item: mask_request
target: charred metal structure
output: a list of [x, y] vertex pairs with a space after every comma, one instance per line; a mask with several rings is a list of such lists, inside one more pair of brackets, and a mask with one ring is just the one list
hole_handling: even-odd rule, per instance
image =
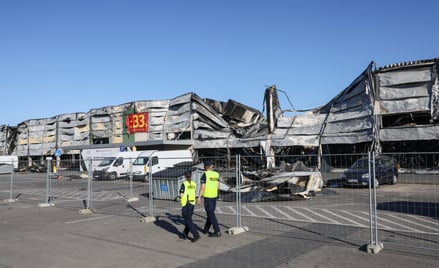
[[[200, 97], [192, 92], [167, 100], [135, 101], [119, 105], [92, 109], [88, 112], [63, 114], [48, 118], [26, 120], [16, 126], [0, 125], [0, 154], [17, 155], [22, 159], [39, 160], [54, 154], [55, 150], [62, 149], [64, 158], [69, 157], [75, 159], [83, 148], [116, 147], [130, 147], [134, 146], [138, 149], [173, 149], [177, 148], [192, 149], [194, 156], [206, 156], [231, 155], [236, 153], [260, 155], [267, 166], [271, 165], [270, 156], [278, 155], [309, 154], [362, 153], [372, 150], [379, 152], [433, 152], [439, 150], [439, 88], [438, 75], [439, 59], [434, 59], [400, 63], [377, 68], [373, 62], [347, 87], [324, 106], [304, 111], [283, 110], [279, 102], [278, 91], [274, 85], [266, 88], [264, 98], [266, 114], [231, 99], [225, 102]], [[148, 113], [147, 131], [131, 133], [126, 125], [127, 117], [134, 113]], [[294, 112], [295, 116], [286, 116], [290, 112]]]

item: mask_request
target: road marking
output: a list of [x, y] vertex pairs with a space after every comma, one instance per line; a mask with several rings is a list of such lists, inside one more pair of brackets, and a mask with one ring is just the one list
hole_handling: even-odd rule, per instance
[[[368, 224], [370, 220], [370, 219], [371, 218], [367, 217], [364, 218], [358, 215], [357, 215], [345, 210], [340, 210], [344, 213], [357, 218], [367, 222]], [[368, 225], [367, 227], [369, 227]]]
[[242, 206], [243, 209], [247, 211], [250, 215], [251, 216], [257, 216], [255, 213], [245, 206]]
[[421, 216], [416, 216], [409, 214], [408, 214], [404, 216], [411, 217], [420, 221], [422, 221], [430, 224], [439, 226], [439, 223], [438, 223], [431, 221], [428, 220], [420, 217]]
[[399, 217], [389, 214], [384, 214], [384, 215], [398, 219], [398, 220], [407, 222], [411, 224], [421, 226], [421, 227], [433, 230], [437, 232], [439, 231], [439, 229], [437, 228], [432, 227], [428, 226], [415, 222], [405, 219], [401, 217]]
[[[50, 196], [55, 196], [59, 199], [63, 199], [80, 200], [86, 199], [87, 192], [81, 191], [70, 191], [66, 189], [55, 189], [51, 189], [49, 193]], [[103, 192], [91, 192], [93, 201], [102, 201], [117, 200], [124, 198], [110, 191]], [[21, 192], [22, 194], [40, 196], [46, 196], [46, 189], [25, 189]]]
[[[344, 224], [311, 210], [312, 209], [303, 208], [308, 212], [319, 217], [326, 219], [328, 221], [320, 221], [310, 217], [298, 211], [297, 212], [297, 208], [293, 208], [286, 206], [282, 206], [282, 208], [288, 209], [312, 222], [323, 223], [329, 223], [341, 225], [351, 225], [349, 224]], [[253, 206], [249, 207], [243, 206], [242, 207], [247, 213], [247, 215], [257, 217], [265, 217], [262, 215], [258, 215], [249, 208], [256, 208], [263, 213], [271, 218], [281, 219], [273, 215], [258, 206]], [[343, 219], [350, 222], [354, 224], [353, 226], [359, 226], [357, 227], [367, 228], [367, 226], [358, 222], [347, 218], [325, 209], [321, 209], [327, 213]], [[297, 221], [302, 221], [304, 220], [297, 219], [281, 210], [280, 208], [271, 205], [267, 207], [285, 216], [288, 220]], [[348, 215], [354, 216], [368, 222], [369, 220], [345, 211]], [[379, 224], [385, 228], [392, 229], [392, 228], [382, 224]], [[228, 213], [223, 212], [221, 209], [221, 213], [228, 214]], [[235, 211], [236, 210], [230, 207], [231, 210]]]
[[[394, 228], [386, 225], [379, 222], [378, 221], [378, 226], [385, 230], [398, 230]], [[370, 223], [370, 216], [369, 212], [365, 212], [361, 211], [360, 213], [361, 213], [367, 216], [368, 217], [369, 225]]]
[[263, 209], [259, 206], [254, 207], [259, 210], [271, 218], [277, 218], [275, 216], [269, 213]]
[[421, 231], [420, 230], [406, 226], [407, 225], [400, 224], [390, 220], [388, 220], [384, 218], [380, 217], [379, 219], [378, 217], [378, 221], [384, 221], [392, 224], [397, 225], [403, 228], [405, 228], [412, 231], [417, 232]]
[[298, 220], [296, 219], [290, 215], [284, 212], [278, 208], [274, 206], [269, 206], [274, 210], [275, 210], [286, 217], [291, 220]]
[[298, 214], [303, 217], [307, 219], [312, 222], [316, 222], [317, 221], [312, 218], [298, 211], [296, 211], [296, 210], [286, 206], [285, 208], [290, 210], [297, 214]]
[[320, 214], [308, 208], [304, 208], [304, 210], [308, 211], [308, 212], [317, 216], [325, 219], [332, 223], [337, 224], [342, 224], [330, 218]]
[[[388, 220], [382, 217], [379, 217], [377, 221], [378, 223], [378, 225], [383, 225], [380, 223], [379, 222], [383, 221], [399, 226], [415, 232], [419, 232], [419, 230], [412, 228], [409, 227], [405, 225], [399, 224], [393, 221]], [[391, 230], [395, 230], [395, 228], [393, 228], [387, 227]], [[362, 212], [361, 213], [369, 215], [368, 214], [367, 212]], [[406, 229], [405, 231], [407, 231]]]
[[338, 214], [332, 212], [326, 209], [321, 209], [324, 211], [327, 213], [328, 213], [336, 217], [338, 217], [345, 220], [357, 225], [358, 226], [363, 227], [367, 227], [367, 226], [355, 221], [348, 218], [342, 216]]
[[105, 215], [107, 216], [96, 217], [84, 219], [77, 220], [65, 222], [67, 224], [72, 224], [77, 223], [90, 221], [103, 219], [105, 218], [114, 217], [114, 215]]
[[232, 206], [228, 206], [227, 208], [231, 210], [233, 214], [236, 214], [236, 209]]

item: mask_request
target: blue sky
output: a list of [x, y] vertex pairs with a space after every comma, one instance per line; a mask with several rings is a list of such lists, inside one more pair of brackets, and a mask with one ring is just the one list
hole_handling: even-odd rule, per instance
[[[323, 105], [347, 86], [373, 61], [380, 67], [388, 64], [439, 57], [439, 41], [437, 12], [439, 8], [439, 1], [375, 0], [368, 1], [338, 0], [249, 0], [195, 0], [37, 0], [0, 0], [0, 90], [2, 94], [0, 108], [0, 125], [17, 125], [25, 120], [50, 117], [66, 113], [87, 112], [91, 109], [141, 100], [157, 100], [170, 99], [191, 91], [201, 97], [224, 101], [232, 99], [262, 111], [265, 87], [273, 84], [286, 93], [296, 109], [308, 109]], [[284, 94], [280, 94], [282, 109], [292, 109]]]

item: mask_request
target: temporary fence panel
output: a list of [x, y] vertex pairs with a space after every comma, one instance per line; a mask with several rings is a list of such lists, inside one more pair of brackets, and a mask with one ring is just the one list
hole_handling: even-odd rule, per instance
[[[94, 177], [92, 185], [92, 208], [101, 213], [122, 214], [122, 215], [142, 217], [156, 217], [175, 212], [179, 207], [177, 200], [179, 193], [179, 188], [185, 173], [188, 169], [192, 169], [192, 163], [181, 157], [159, 157], [153, 161], [145, 162], [143, 167], [132, 168], [139, 162], [135, 162], [136, 158], [130, 158], [123, 171], [117, 171], [117, 176], [112, 176]], [[139, 175], [140, 169], [147, 174]], [[194, 179], [197, 179], [197, 172], [194, 172]], [[170, 166], [169, 163], [179, 163]], [[155, 173], [149, 172], [155, 170]]]
[[[182, 225], [181, 210], [181, 206], [179, 200], [180, 192], [180, 188], [185, 179], [185, 173], [191, 172], [191, 179], [197, 184], [196, 193], [198, 193], [200, 185], [200, 180], [202, 173], [200, 166], [193, 162], [186, 161], [151, 175], [150, 179], [151, 203], [149, 216], [153, 216], [159, 218], [168, 218], [174, 221], [179, 221]], [[196, 205], [195, 212], [200, 208]], [[168, 158], [169, 162], [173, 162]]]
[[[161, 173], [149, 174], [140, 180], [135, 180], [131, 169], [114, 180], [94, 178], [93, 171], [81, 172], [78, 164], [61, 161], [57, 162], [49, 158], [45, 164], [25, 171], [0, 174], [0, 196], [4, 199], [15, 199], [33, 202], [47, 202], [56, 206], [81, 210], [87, 208], [99, 213], [141, 217], [151, 216], [182, 226], [181, 207], [178, 201], [179, 188], [184, 179], [184, 174], [189, 168], [192, 172], [192, 178], [197, 184], [197, 195], [199, 191], [200, 179], [204, 171], [204, 161], [209, 160], [220, 175], [220, 190], [216, 212], [222, 231], [235, 227], [247, 227], [247, 230], [337, 242], [353, 243], [359, 246], [371, 243], [407, 247], [437, 251], [439, 240], [439, 164], [439, 153], [394, 153], [378, 155], [356, 154], [308, 155], [262, 156], [238, 156], [202, 158], [195, 162], [169, 168]], [[395, 159], [398, 171], [396, 181], [391, 175], [384, 178], [381, 157]], [[204, 225], [206, 215], [203, 204], [195, 205], [194, 222], [201, 229]], [[100, 161], [103, 159], [92, 159], [89, 161]]]
[[[10, 170], [6, 173], [0, 174], [0, 194], [3, 199], [11, 199], [15, 201], [32, 202], [43, 202], [46, 192], [46, 170], [45, 166], [41, 166], [39, 170], [40, 172], [24, 172], [19, 169]], [[26, 166], [27, 162], [19, 161], [18, 163], [18, 167]], [[8, 168], [12, 168], [10, 164], [8, 164]], [[16, 164], [13, 165], [16, 167]]]
[[[238, 195], [237, 180], [239, 180], [239, 173], [237, 169], [239, 166], [239, 158], [232, 156], [228, 157], [219, 157], [205, 157], [200, 159], [200, 167], [202, 167], [204, 172], [204, 162], [210, 162], [212, 166], [212, 170], [219, 172], [219, 190], [215, 213], [222, 232], [225, 232], [230, 229], [236, 227], [241, 227], [240, 214], [239, 200], [237, 199]], [[200, 228], [203, 229], [207, 218], [204, 206], [204, 198], [201, 205], [197, 207], [197, 213]], [[213, 228], [209, 231], [213, 232]]]
[[[266, 169], [265, 160], [258, 156], [241, 156], [241, 168], [243, 176], [243, 182], [241, 188], [241, 202], [242, 224], [250, 229], [285, 235], [305, 237], [315, 236], [330, 241], [356, 241], [360, 244], [367, 244], [369, 237], [369, 190], [365, 187], [342, 188], [342, 180], [343, 172], [347, 169], [358, 159], [368, 155], [324, 155], [321, 160], [315, 155], [288, 155], [286, 156], [273, 156], [274, 166]], [[220, 207], [222, 213], [234, 213], [233, 205], [227, 207]], [[325, 163], [324, 172], [318, 167], [323, 158]]]
[[[92, 171], [91, 190], [91, 206], [92, 210], [101, 213], [139, 217], [143, 217], [143, 207], [139, 209], [138, 204], [147, 202], [147, 198], [148, 186], [143, 179], [135, 182], [132, 170], [132, 164], [136, 158], [132, 157], [128, 157], [121, 165], [119, 170], [114, 172], [115, 175], [105, 175], [106, 170]], [[102, 161], [105, 159], [99, 158], [94, 158], [93, 161]], [[108, 169], [108, 167], [104, 167], [104, 169]]]
[[46, 185], [46, 193], [42, 203], [47, 203], [54, 206], [79, 210], [85, 207], [87, 198], [88, 182], [87, 177], [80, 173], [78, 169], [74, 167], [65, 168], [70, 165], [69, 161], [59, 160], [57, 161], [51, 158], [47, 158]]
[[14, 173], [17, 166], [18, 168], [18, 162], [14, 160], [1, 160], [0, 163], [0, 198], [5, 200], [9, 200], [9, 201], [13, 200], [15, 196], [14, 195], [13, 185]]
[[380, 240], [384, 245], [384, 249], [388, 245], [393, 245], [403, 247], [411, 247], [421, 249], [433, 250], [435, 254], [439, 254], [439, 171], [438, 166], [439, 153], [393, 153], [382, 155], [394, 159], [399, 169], [397, 183], [381, 184], [377, 191], [378, 235]]
[[[229, 193], [230, 189], [229, 181], [236, 181], [235, 163], [231, 164], [225, 157], [214, 157], [210, 158], [203, 158], [193, 163], [187, 163], [170, 168], [161, 173], [152, 174], [151, 179], [151, 191], [152, 197], [150, 200], [151, 203], [149, 207], [148, 216], [153, 216], [159, 221], [167, 221], [181, 227], [181, 232], [185, 226], [181, 214], [181, 206], [178, 198], [181, 185], [184, 180], [184, 173], [189, 169], [192, 173], [192, 179], [197, 185], [196, 193], [198, 197], [200, 186], [200, 179], [204, 172], [204, 162], [207, 160], [211, 162], [213, 169], [219, 173], [220, 177], [220, 186], [219, 197], [217, 202], [216, 213], [222, 231], [224, 232], [230, 228], [236, 226], [236, 213], [223, 212], [229, 207], [230, 203], [223, 200], [224, 195]], [[193, 221], [197, 225], [199, 229], [203, 229], [206, 219], [206, 213], [204, 207], [204, 201], [200, 205], [196, 204], [193, 217]]]

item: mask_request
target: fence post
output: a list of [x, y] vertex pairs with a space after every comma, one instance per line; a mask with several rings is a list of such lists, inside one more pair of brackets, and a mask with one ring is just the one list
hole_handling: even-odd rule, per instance
[[241, 215], [242, 217], [241, 210], [242, 206], [241, 201], [241, 170], [240, 155], [236, 155], [236, 172], [235, 170], [236, 178], [236, 226], [228, 229], [228, 233], [233, 235], [242, 233], [247, 231], [250, 229], [247, 227], [243, 227], [241, 223]]
[[236, 220], [236, 227], [241, 227], [241, 222], [240, 215], [241, 217], [240, 204], [240, 185], [241, 185], [239, 177], [240, 176], [239, 169], [240, 171], [239, 160], [239, 155], [236, 155], [236, 168], [235, 172], [236, 180]]
[[45, 207], [54, 206], [54, 204], [52, 201], [52, 197], [50, 196], [51, 188], [51, 165], [52, 157], [47, 157], [46, 160], [47, 165], [46, 180], [46, 186], [45, 203], [41, 203], [37, 205], [40, 207]]
[[129, 172], [129, 194], [130, 198], [133, 198], [133, 176], [132, 167], [132, 163], [130, 163]]
[[11, 166], [11, 170], [10, 185], [10, 195], [9, 200], [13, 200], [12, 196], [13, 194], [13, 179], [14, 165], [14, 161], [12, 161]]
[[9, 203], [15, 202], [18, 201], [17, 197], [21, 195], [22, 194], [18, 194], [14, 199], [13, 196], [13, 186], [14, 168], [14, 160], [12, 160], [11, 163], [11, 169], [10, 186], [10, 190], [9, 199], [5, 199], [4, 202]]
[[153, 207], [153, 193], [152, 171], [152, 163], [151, 159], [148, 163], [148, 167], [147, 172], [148, 180], [149, 188], [148, 186], [149, 191], [148, 196], [148, 208], [149, 216], [141, 218], [141, 222], [147, 223], [145, 222], [153, 222], [156, 220], [154, 216]]
[[377, 201], [376, 196], [375, 173], [376, 175], [375, 168], [375, 152], [371, 151], [368, 155], [369, 171], [369, 202], [370, 224], [370, 243], [367, 247], [367, 253], [379, 253], [383, 248], [383, 244], [378, 242], [378, 236], [377, 213]]
[[79, 213], [82, 214], [90, 214], [94, 213], [93, 209], [92, 208], [92, 183], [93, 175], [92, 164], [93, 160], [94, 159], [90, 158], [89, 161], [87, 169], [88, 169], [87, 188], [87, 196], [85, 200], [83, 200], [84, 205], [84, 209], [79, 210]]
[[130, 162], [129, 171], [129, 197], [126, 201], [129, 203], [130, 202], [134, 202], [139, 200], [139, 198], [138, 197], [134, 197], [133, 188], [133, 175], [132, 168], [133, 164], [131, 160]]

